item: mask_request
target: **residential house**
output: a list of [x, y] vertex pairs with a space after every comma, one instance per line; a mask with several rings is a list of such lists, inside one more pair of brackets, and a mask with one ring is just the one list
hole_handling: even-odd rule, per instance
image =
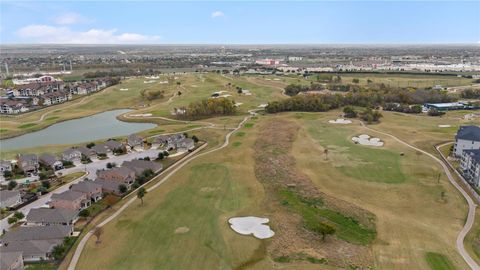
[[72, 191], [84, 193], [91, 202], [96, 202], [102, 199], [102, 186], [98, 184], [93, 181], [82, 181], [78, 183], [71, 186], [70, 189]]
[[111, 150], [109, 151], [116, 152], [121, 150], [124, 151], [125, 149], [125, 145], [115, 140], [108, 140], [105, 142], [105, 146], [106, 146]]
[[49, 154], [42, 154], [39, 158], [40, 163], [49, 168], [53, 169], [54, 171], [63, 169], [63, 163], [58, 158], [53, 155]]
[[90, 94], [94, 92], [98, 91], [97, 84], [94, 82], [83, 82], [85, 83], [81, 83], [75, 86], [75, 92], [79, 95], [85, 95]]
[[30, 210], [26, 217], [27, 223], [25, 223], [29, 226], [41, 226], [62, 225], [74, 225], [78, 218], [78, 211], [74, 210], [57, 208], [35, 208]]
[[125, 161], [123, 162], [121, 167], [126, 167], [134, 171], [135, 171], [135, 175], [138, 176], [142, 175], [143, 172], [147, 170], [151, 170], [153, 173], [157, 173], [161, 171], [163, 167], [162, 164], [157, 162], [145, 160], [133, 160], [129, 161]]
[[464, 178], [472, 184], [473, 186], [478, 187], [480, 186], [480, 149], [470, 149], [468, 150], [464, 150], [461, 157], [461, 161], [460, 165]]
[[100, 144], [93, 146], [92, 149], [98, 155], [106, 155], [111, 153], [112, 152], [109, 147], [108, 147], [104, 144]]
[[16, 114], [25, 112], [29, 111], [28, 101], [24, 100], [15, 100], [3, 98], [0, 98], [0, 113], [3, 114]]
[[13, 172], [12, 171], [12, 165], [10, 161], [2, 160], [0, 160], [0, 174], [3, 175], [5, 171]]
[[135, 171], [131, 170], [130, 168], [124, 167], [116, 167], [109, 170], [101, 170], [97, 171], [97, 180], [113, 181], [117, 183], [118, 185], [122, 184], [126, 185], [129, 190], [131, 186], [134, 183], [135, 179]]
[[49, 203], [50, 206], [54, 208], [67, 209], [78, 211], [86, 208], [90, 206], [91, 202], [84, 193], [70, 190], [60, 193], [53, 194]]
[[39, 166], [38, 157], [34, 154], [22, 154], [24, 155], [19, 154], [17, 158], [17, 165], [25, 174], [29, 176], [36, 175], [38, 171]]
[[91, 158], [96, 156], [96, 152], [93, 149], [82, 146], [80, 147], [75, 148], [82, 153], [81, 154], [81, 155], [87, 157], [87, 158]]
[[115, 181], [111, 181], [99, 179], [96, 179], [94, 182], [99, 185], [101, 186], [103, 194], [104, 193], [110, 193], [121, 196], [122, 194], [119, 187], [123, 184]]
[[167, 150], [168, 140], [169, 137], [166, 135], [160, 135], [155, 137], [154, 137], [152, 141], [152, 145], [151, 147], [152, 149], [156, 149], [160, 148], [164, 150]]
[[22, 203], [22, 199], [19, 191], [17, 190], [0, 190], [0, 209], [14, 207]]
[[63, 152], [62, 155], [62, 160], [74, 162], [78, 162], [80, 161], [82, 157], [82, 153], [77, 149], [75, 149], [71, 148], [73, 149], [68, 149]]
[[464, 150], [473, 149], [480, 149], [480, 126], [461, 126], [457, 132], [455, 139], [454, 150], [454, 155], [457, 157], [461, 157]]
[[186, 152], [194, 149], [195, 147], [193, 139], [189, 138], [185, 138], [176, 142], [176, 148], [178, 152]]
[[135, 150], [142, 149], [143, 149], [143, 138], [135, 134], [134, 134], [127, 136], [127, 145], [132, 149], [137, 149]]
[[3, 270], [23, 270], [24, 268], [22, 253], [23, 252], [17, 252], [11, 251], [13, 252], [2, 252], [1, 256], [0, 257], [0, 269]]
[[0, 238], [0, 243], [1, 245], [0, 250], [2, 255], [6, 252], [22, 252], [23, 260], [27, 262], [35, 261], [48, 260], [51, 256], [51, 252], [55, 246], [63, 243], [64, 238], [73, 234], [73, 226], [55, 225], [50, 226], [42, 226], [20, 227], [14, 230], [8, 232]]

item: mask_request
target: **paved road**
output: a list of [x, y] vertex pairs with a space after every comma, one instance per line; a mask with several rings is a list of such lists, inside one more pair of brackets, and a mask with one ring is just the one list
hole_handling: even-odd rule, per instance
[[[193, 160], [203, 156], [222, 149], [228, 146], [230, 137], [233, 133], [242, 127], [243, 125], [251, 116], [246, 116], [239, 124], [236, 128], [231, 131], [225, 136], [225, 140], [224, 144], [216, 148], [200, 154], [194, 156], [191, 152], [191, 157], [187, 158], [182, 162], [174, 164], [171, 171], [160, 181], [151, 187], [146, 190], [150, 191], [158, 187], [167, 181], [170, 177], [187, 164]], [[77, 264], [83, 250], [88, 240], [93, 234], [93, 228], [82, 238], [79, 244], [76, 249], [68, 267], [68, 270], [74, 270]], [[98, 225], [96, 227], [103, 227], [119, 215], [130, 205], [138, 199], [135, 197], [134, 196], [112, 215]], [[133, 191], [130, 195], [135, 193]], [[160, 174], [158, 177], [163, 176]], [[207, 146], [205, 144], [203, 147]]]
[[[469, 254], [466, 250], [464, 245], [464, 241], [465, 237], [472, 227], [474, 223], [476, 205], [472, 199], [464, 189], [456, 182], [446, 164], [442, 160], [431, 154], [423, 150], [411, 145], [404, 141], [398, 138], [391, 134], [373, 129], [368, 127], [362, 122], [360, 122], [362, 126], [369, 130], [392, 138], [398, 142], [406, 146], [422, 153], [428, 156], [434, 160], [441, 165], [450, 182], [462, 195], [468, 203], [468, 214], [467, 219], [462, 229], [457, 236], [456, 243], [456, 247], [458, 251], [470, 268], [474, 270], [480, 270], [480, 267], [477, 263]], [[441, 146], [437, 146], [437, 149]]]
[[[118, 156], [112, 156], [105, 160], [97, 160], [92, 163], [85, 165], [79, 165], [75, 167], [70, 168], [57, 171], [56, 174], [61, 173], [64, 175], [76, 172], [86, 171], [87, 175], [76, 179], [58, 188], [53, 191], [42, 196], [37, 200], [29, 204], [24, 206], [18, 210], [26, 216], [31, 209], [38, 208], [44, 206], [50, 199], [53, 194], [60, 193], [68, 190], [71, 185], [80, 181], [87, 177], [94, 179], [96, 174], [96, 171], [100, 169], [106, 169], [106, 163], [113, 162], [119, 165], [125, 161], [141, 158], [148, 156], [151, 158], [156, 158], [159, 152], [159, 150], [150, 149], [142, 152], [132, 152], [124, 155]], [[0, 231], [7, 230], [12, 226], [8, 223], [8, 219], [11, 215], [1, 220], [0, 221]]]

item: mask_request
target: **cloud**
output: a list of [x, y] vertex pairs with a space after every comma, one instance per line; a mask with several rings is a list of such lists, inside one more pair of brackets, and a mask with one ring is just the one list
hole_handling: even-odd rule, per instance
[[64, 26], [34, 25], [28, 25], [18, 30], [16, 33], [19, 37], [30, 43], [44, 43], [67, 44], [135, 44], [156, 43], [160, 40], [160, 36], [152, 36], [135, 33], [118, 33], [117, 29], [91, 29], [83, 32], [81, 31], [73, 31], [69, 28]]
[[55, 23], [62, 25], [76, 24], [81, 23], [87, 23], [92, 21], [91, 19], [87, 18], [80, 14], [72, 12], [70, 12], [62, 14], [54, 19]]
[[225, 17], [225, 14], [221, 11], [214, 11], [213, 13], [212, 11], [211, 18], [213, 18]]

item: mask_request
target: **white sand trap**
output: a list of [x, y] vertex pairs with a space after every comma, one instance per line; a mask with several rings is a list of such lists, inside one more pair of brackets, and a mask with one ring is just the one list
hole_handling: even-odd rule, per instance
[[272, 79], [275, 81], [279, 81], [281, 79], [276, 78]]
[[145, 114], [132, 114], [129, 116], [134, 117], [149, 117], [153, 115], [151, 113], [147, 113]]
[[151, 80], [147, 81], [144, 81], [144, 84], [150, 84], [156, 82], [155, 80]]
[[451, 125], [438, 125], [438, 127], [443, 128], [451, 127]]
[[267, 78], [264, 80], [270, 81], [272, 80]]
[[224, 98], [233, 96], [229, 94], [223, 94], [225, 95], [221, 95], [218, 97], [223, 97]]
[[352, 141], [353, 141], [362, 145], [364, 145], [380, 147], [384, 145], [384, 141], [383, 143], [379, 138], [370, 138], [370, 136], [365, 134], [363, 134], [357, 137], [352, 137]]
[[237, 107], [242, 105], [244, 103], [235, 103], [234, 107], [235, 105]]
[[160, 81], [159, 84], [168, 84], [168, 81]]
[[175, 234], [183, 234], [189, 232], [190, 229], [187, 227], [178, 227], [177, 229], [176, 227]]
[[128, 91], [130, 89], [126, 88], [121, 88], [118, 90], [123, 91]]
[[350, 124], [353, 122], [350, 120], [340, 118], [335, 120], [330, 120], [327, 122], [334, 124]]
[[253, 236], [259, 239], [263, 239], [270, 238], [276, 234], [270, 228], [270, 226], [263, 224], [269, 222], [269, 218], [262, 218], [249, 216], [247, 217], [240, 217], [230, 218], [228, 222], [230, 223], [230, 227], [236, 232], [243, 235], [248, 235], [253, 234]]
[[262, 108], [264, 108], [268, 106], [268, 104], [261, 104], [257, 107]]

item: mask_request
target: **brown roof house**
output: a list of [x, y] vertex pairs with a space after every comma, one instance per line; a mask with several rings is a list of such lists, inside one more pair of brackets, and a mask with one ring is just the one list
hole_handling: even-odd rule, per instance
[[82, 154], [78, 149], [74, 149], [72, 148], [65, 150], [62, 154], [62, 160], [74, 162], [78, 162], [81, 160]]
[[163, 167], [161, 163], [158, 163], [153, 161], [143, 160], [132, 160], [130, 161], [125, 161], [123, 162], [121, 167], [126, 167], [134, 171], [136, 176], [140, 176], [143, 172], [147, 170], [151, 170], [153, 173], [157, 173], [161, 171]]
[[26, 217], [27, 225], [32, 226], [41, 226], [62, 225], [74, 225], [78, 218], [78, 211], [74, 210], [57, 208], [35, 208], [30, 210]]
[[17, 190], [0, 190], [0, 208], [4, 208], [13, 207], [17, 205], [22, 203], [22, 199], [19, 191]]
[[54, 208], [67, 209], [78, 211], [86, 208], [90, 206], [91, 202], [84, 193], [70, 190], [60, 193], [53, 194], [49, 203], [50, 206]]
[[93, 181], [87, 181], [85, 180], [71, 186], [70, 190], [83, 193], [87, 195], [87, 199], [90, 199], [92, 203], [98, 201], [102, 199], [102, 186], [98, 184]]
[[42, 154], [39, 158], [40, 163], [47, 167], [48, 167], [54, 170], [59, 170], [63, 169], [63, 163], [57, 158], [53, 155], [49, 154]]
[[17, 160], [17, 164], [20, 169], [27, 175], [31, 176], [32, 175], [36, 175], [38, 171], [39, 166], [38, 157], [34, 154], [24, 154], [22, 155], [18, 155]]
[[105, 144], [111, 151], [115, 153], [117, 151], [121, 150], [125, 150], [125, 145], [115, 140], [107, 140], [105, 143]]
[[[94, 182], [102, 185], [102, 190], [105, 192], [111, 192], [117, 193], [120, 185], [125, 185], [129, 189], [130, 189], [135, 180], [135, 171], [129, 168], [125, 167], [116, 167], [109, 170], [101, 170], [97, 171], [97, 180]], [[111, 183], [104, 183], [109, 182]]]
[[127, 136], [127, 145], [131, 148], [129, 149], [139, 150], [143, 150], [144, 147], [143, 142], [143, 138], [135, 134], [134, 134]]
[[28, 262], [35, 261], [47, 260], [51, 258], [51, 253], [54, 247], [62, 243], [65, 237], [71, 236], [73, 232], [73, 226], [55, 225], [50, 226], [43, 226], [21, 227], [8, 232], [0, 238], [0, 251], [2, 255], [6, 252], [22, 252], [23, 260]]

